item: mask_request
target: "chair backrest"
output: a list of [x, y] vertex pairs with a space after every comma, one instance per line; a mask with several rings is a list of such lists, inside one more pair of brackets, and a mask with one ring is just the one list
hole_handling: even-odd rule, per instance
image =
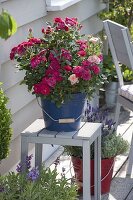
[[122, 25], [117, 23], [110, 20], [106, 20], [102, 23], [104, 23], [104, 26], [106, 34], [107, 35], [110, 49], [113, 59], [116, 69], [118, 77], [121, 86], [122, 84], [123, 86], [123, 79], [119, 65], [119, 63], [126, 65], [128, 67], [133, 70], [133, 45], [131, 42], [131, 40], [128, 28]]

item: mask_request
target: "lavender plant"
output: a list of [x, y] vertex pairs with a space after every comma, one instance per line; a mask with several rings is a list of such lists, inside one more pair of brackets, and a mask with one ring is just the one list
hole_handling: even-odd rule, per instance
[[[129, 145], [127, 141], [123, 139], [121, 135], [117, 135], [114, 127], [115, 123], [114, 120], [109, 117], [109, 113], [108, 110], [103, 110], [97, 107], [97, 108], [92, 107], [89, 103], [88, 101], [87, 103], [87, 107], [85, 111], [85, 114], [83, 119], [85, 122], [102, 123], [102, 129], [101, 134], [102, 132], [101, 139], [101, 157], [104, 158], [109, 158], [114, 157], [120, 154], [125, 153], [128, 149]], [[82, 151], [82, 147], [69, 146], [65, 146], [65, 153], [66, 151], [68, 155], [76, 157], [82, 158], [83, 153]], [[91, 159], [95, 158], [94, 157], [94, 144], [92, 144], [91, 147]]]
[[[4, 176], [0, 176], [0, 199], [3, 200], [55, 200], [66, 200], [70, 199], [72, 200], [76, 200], [77, 193], [76, 191], [77, 187], [73, 184], [73, 185], [68, 181], [63, 172], [60, 179], [58, 178], [57, 180], [57, 171], [55, 168], [52, 172], [50, 169], [45, 169], [43, 165], [40, 171], [37, 167], [31, 167], [31, 163], [32, 155], [26, 157], [26, 162], [21, 164], [21, 163], [17, 165], [17, 173], [13, 172], [11, 172], [8, 174]], [[23, 169], [24, 165], [26, 170], [24, 172]]]

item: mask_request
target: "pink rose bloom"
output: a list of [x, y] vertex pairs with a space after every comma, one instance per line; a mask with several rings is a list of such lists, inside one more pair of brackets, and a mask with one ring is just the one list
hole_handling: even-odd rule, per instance
[[78, 24], [77, 19], [78, 18], [72, 18], [66, 17], [65, 22], [66, 24], [72, 26], [76, 26]]
[[63, 30], [68, 31], [69, 29], [69, 28], [64, 22], [60, 22], [59, 24], [58, 22], [57, 28], [56, 26], [57, 30]]
[[50, 52], [49, 58], [51, 62], [54, 58], [55, 59], [54, 55], [53, 54], [53, 53]]
[[47, 34], [49, 34], [53, 32], [53, 28], [50, 26], [48, 26], [45, 32]]
[[71, 76], [67, 79], [70, 81], [71, 85], [73, 85], [79, 82], [79, 81], [75, 74], [71, 74], [73, 75], [69, 75]]
[[103, 61], [103, 55], [101, 54], [97, 57], [99, 57], [101, 62]]
[[15, 48], [12, 48], [10, 55], [10, 59], [13, 60], [15, 56], [15, 55], [17, 52], [17, 47], [13, 47]]
[[31, 38], [27, 41], [32, 42], [36, 44], [40, 44], [42, 42], [41, 39], [37, 38]]
[[33, 46], [33, 42], [29, 41], [27, 42], [25, 42], [21, 43], [22, 46], [26, 48], [32, 46]]
[[64, 69], [69, 72], [70, 71], [72, 71], [72, 67], [70, 65], [66, 65], [65, 67], [64, 65]]
[[25, 52], [25, 47], [21, 44], [19, 45], [18, 45], [17, 49], [17, 53], [21, 55], [22, 54]]
[[71, 61], [72, 60], [72, 56], [70, 52], [68, 50], [64, 49], [62, 49], [61, 52], [61, 57], [63, 57], [68, 60]]
[[[55, 77], [49, 77], [49, 78], [46, 77], [46, 78], [44, 78], [45, 80], [44, 81], [46, 81], [47, 85], [51, 87], [54, 88], [56, 84], [56, 78]], [[43, 80], [42, 80], [43, 81]]]
[[49, 95], [50, 93], [50, 89], [48, 85], [42, 85], [41, 90], [41, 94], [45, 95]]
[[88, 68], [91, 64], [88, 60], [84, 60], [83, 62], [82, 60], [82, 66], [86, 68], [87, 67]]
[[91, 63], [100, 64], [101, 60], [100, 59], [97, 55], [92, 55], [94, 56], [89, 56], [89, 58], [87, 60]]
[[95, 44], [96, 43], [99, 41], [99, 38], [95, 37], [92, 37], [88, 40]]
[[52, 60], [50, 64], [51, 67], [56, 70], [60, 69], [60, 63], [59, 62], [56, 58]]
[[57, 23], [59, 23], [64, 22], [62, 18], [58, 17], [56, 17], [55, 19], [54, 17], [54, 22]]
[[77, 54], [82, 57], [86, 56], [86, 52], [82, 50], [80, 51], [78, 51]]
[[42, 83], [35, 84], [33, 88], [34, 92], [37, 94], [49, 95], [50, 93], [50, 89], [48, 85], [44, 84], [41, 82]]
[[87, 81], [91, 79], [91, 75], [90, 70], [84, 70], [82, 74], [82, 79]]
[[41, 63], [41, 59], [40, 61], [39, 56], [36, 56], [32, 57], [32, 58], [30, 62], [32, 68], [36, 68], [38, 64], [39, 65]]
[[39, 54], [39, 56], [42, 56], [46, 54], [46, 50], [41, 50]]
[[87, 40], [77, 40], [76, 43], [80, 45], [85, 44], [87, 45]]
[[91, 69], [94, 73], [94, 74], [98, 75], [100, 73], [100, 69], [99, 66], [95, 65], [91, 67]]
[[75, 66], [73, 69], [73, 73], [77, 76], [75, 77], [80, 77], [78, 78], [82, 77], [83, 70], [84, 70], [82, 66]]
[[45, 72], [46, 76], [51, 76], [51, 75], [55, 77], [56, 77], [60, 76], [60, 72], [56, 69], [55, 69], [50, 66], [49, 66], [48, 70], [47, 68]]
[[63, 78], [61, 76], [60, 72], [56, 69], [51, 68], [51, 66], [49, 66], [49, 67], [46, 71], [46, 75], [49, 76], [53, 75], [52, 76], [52, 78], [53, 76], [57, 83], [58, 82], [59, 82], [63, 80]]
[[83, 50], [85, 50], [87, 47], [87, 41], [85, 40], [77, 40], [76, 42], [79, 46], [80, 51]]

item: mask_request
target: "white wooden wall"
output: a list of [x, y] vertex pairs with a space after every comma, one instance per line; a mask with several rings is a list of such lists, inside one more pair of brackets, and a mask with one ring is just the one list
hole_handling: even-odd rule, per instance
[[[29, 28], [32, 28], [35, 36], [40, 36], [42, 27], [46, 26], [45, 21], [52, 21], [53, 18], [58, 16], [63, 17], [69, 16], [70, 17], [77, 17], [84, 27], [83, 29], [83, 33], [90, 34], [99, 32], [102, 28], [102, 22], [98, 19], [97, 14], [100, 11], [105, 7], [99, 0], [83, 0], [69, 7], [62, 11], [51, 12], [47, 12], [46, 8], [46, 4], [45, 0], [0, 0], [0, 8], [3, 8], [9, 11], [9, 13], [13, 15], [16, 20], [18, 25], [18, 29], [16, 34], [6, 41], [0, 39], [0, 81], [4, 83], [3, 88], [5, 92], [9, 98], [9, 102], [8, 106], [11, 110], [13, 123], [12, 125], [13, 129], [13, 135], [11, 143], [11, 152], [8, 158], [3, 161], [0, 167], [0, 173], [4, 173], [10, 170], [19, 161], [20, 155], [20, 133], [36, 119], [42, 116], [41, 110], [37, 104], [34, 96], [28, 93], [26, 86], [20, 86], [19, 84], [23, 77], [23, 72], [17, 72], [14, 62], [10, 61], [9, 56], [10, 51], [12, 47], [25, 40], [26, 40]], [[45, 158], [49, 156], [54, 150], [51, 146], [46, 145], [44, 149], [46, 149], [46, 153]]]

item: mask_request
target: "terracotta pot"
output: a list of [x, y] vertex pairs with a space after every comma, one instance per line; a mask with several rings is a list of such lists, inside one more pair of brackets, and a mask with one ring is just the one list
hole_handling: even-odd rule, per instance
[[[110, 158], [108, 159], [102, 159], [101, 162], [101, 194], [104, 194], [109, 193], [110, 189], [110, 186], [112, 178], [114, 162], [114, 158]], [[82, 168], [83, 164], [82, 159], [74, 157], [72, 157], [72, 161], [74, 169], [76, 181], [78, 184], [79, 188], [79, 192], [82, 192], [83, 190], [82, 186], [83, 180], [83, 176], [82, 174], [83, 170], [83, 166]], [[91, 178], [90, 176], [91, 182], [91, 193], [93, 196], [94, 192], [94, 160], [91, 160]]]

